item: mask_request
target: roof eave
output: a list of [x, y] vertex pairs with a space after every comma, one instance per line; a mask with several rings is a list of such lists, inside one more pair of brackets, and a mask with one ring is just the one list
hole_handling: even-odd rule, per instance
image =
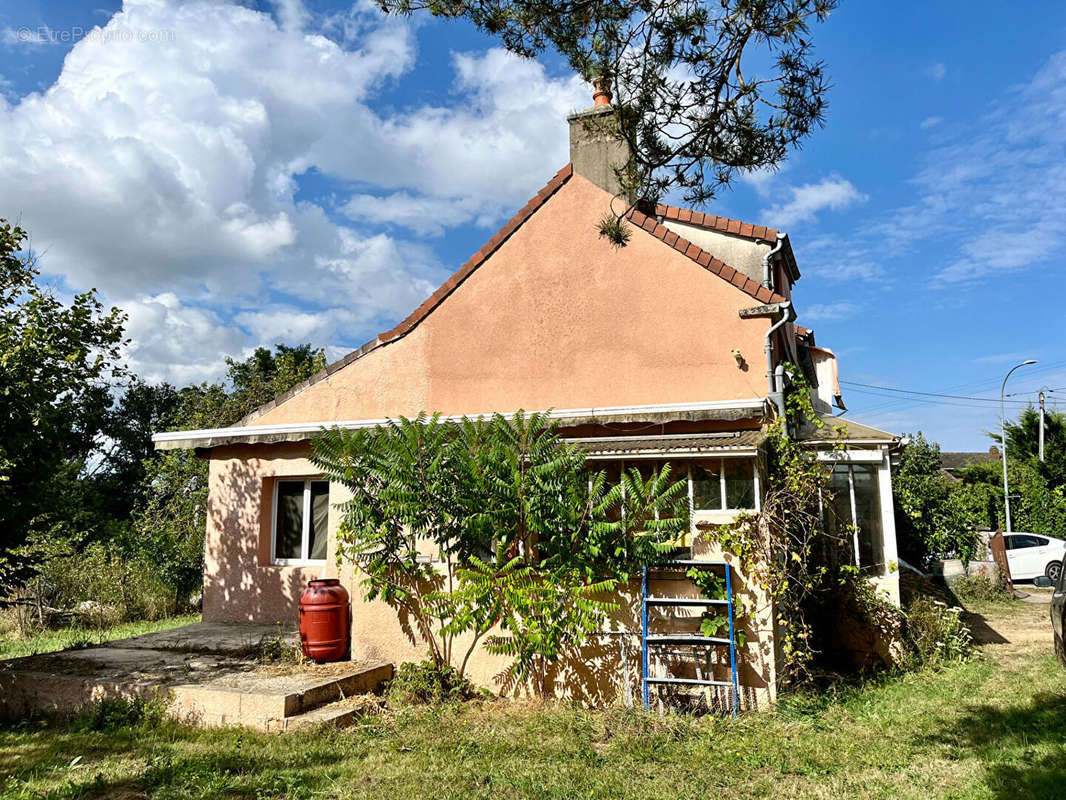
[[[749, 419], [762, 419], [768, 412], [765, 397], [738, 400], [692, 403], [551, 410], [541, 411], [552, 419], [568, 425], [600, 424], [634, 422], [709, 421], [739, 421]], [[237, 426], [224, 428], [154, 433], [152, 439], [155, 450], [200, 449], [236, 444], [273, 444], [307, 441], [324, 430], [334, 427], [349, 429], [371, 428], [387, 424], [395, 418]], [[492, 416], [493, 411], [460, 415], [440, 416], [444, 420], [459, 420], [465, 417], [474, 419]], [[513, 416], [518, 411], [510, 411], [503, 416]]]

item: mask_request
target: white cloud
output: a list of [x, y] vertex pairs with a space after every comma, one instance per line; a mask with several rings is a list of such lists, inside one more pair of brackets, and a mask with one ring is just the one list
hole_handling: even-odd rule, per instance
[[450, 107], [428, 106], [384, 119], [361, 111], [332, 127], [314, 147], [310, 156], [321, 169], [351, 180], [367, 182], [386, 189], [405, 190], [440, 201], [460, 197], [517, 208], [569, 160], [565, 114], [588, 104], [589, 90], [579, 78], [552, 79], [538, 62], [521, 59], [497, 47], [480, 55], [461, 53], [453, 55], [455, 102]]
[[970, 359], [973, 364], [1001, 364], [1011, 362], [1020, 362], [1029, 358], [1030, 354], [1018, 352], [1007, 352], [1009, 353], [992, 354]]
[[868, 200], [867, 196], [858, 191], [850, 181], [838, 176], [832, 176], [815, 183], [789, 187], [790, 198], [786, 201], [775, 205], [761, 211], [759, 216], [777, 228], [787, 228], [799, 222], [812, 222], [818, 213], [826, 209], [838, 210]]
[[788, 169], [788, 161], [776, 167], [770, 167], [751, 170], [740, 173], [739, 180], [753, 188], [760, 197], [766, 197], [770, 195], [772, 185], [780, 175]]
[[[577, 78], [552, 79], [541, 65], [495, 50], [454, 55], [453, 106], [409, 106], [385, 115], [369, 107], [378, 89], [411, 69], [417, 52], [410, 21], [387, 17], [362, 0], [345, 13], [323, 18], [311, 13], [297, 0], [275, 0], [273, 16], [241, 5], [213, 0], [126, 0], [123, 9], [72, 47], [54, 86], [9, 102], [0, 99], [0, 216], [19, 219], [30, 230], [44, 268], [77, 290], [96, 285], [109, 301], [130, 309], [131, 359], [145, 375], [182, 381], [219, 375], [223, 354], [284, 338], [316, 337], [316, 345], [356, 345], [416, 307], [448, 274], [429, 249], [391, 233], [367, 232], [384, 224], [430, 236], [459, 223], [491, 227], [519, 207], [567, 160], [566, 113], [587, 103], [588, 90]], [[331, 199], [352, 221], [338, 223], [318, 201], [295, 200], [299, 176], [307, 170], [359, 186], [359, 194]], [[170, 31], [165, 39], [123, 38], [123, 32]], [[170, 340], [168, 326], [182, 333]]]
[[125, 301], [123, 306], [128, 315], [126, 334], [132, 340], [126, 351], [127, 363], [139, 377], [150, 382], [167, 380], [179, 385], [222, 378], [226, 372], [225, 355], [240, 357], [250, 351], [248, 337], [241, 331], [227, 324], [214, 312], [207, 309], [185, 306], [175, 294], [168, 292]]
[[447, 228], [470, 222], [480, 227], [490, 227], [504, 213], [502, 203], [489, 202], [473, 197], [439, 197], [427, 195], [416, 195], [403, 191], [380, 197], [369, 194], [354, 194], [340, 210], [354, 221], [377, 223], [403, 227], [423, 236], [441, 236]]
[[1065, 50], [1052, 56], [1030, 81], [983, 105], [990, 110], [981, 118], [938, 125], [938, 144], [921, 155], [921, 169], [910, 180], [909, 202], [870, 219], [840, 235], [828, 235], [804, 244], [804, 271], [825, 278], [853, 277], [880, 280], [889, 276], [880, 262], [911, 258], [925, 242], [936, 242], [937, 260], [927, 263], [926, 274], [933, 288], [956, 287], [1016, 271], [1059, 268], [1059, 252], [1066, 247], [1066, 217], [1053, 199], [1066, 195], [1066, 54]]
[[924, 130], [938, 126], [943, 122], [943, 118], [939, 116], [929, 116], [920, 122], [920, 128]]
[[947, 68], [945, 64], [941, 62], [934, 62], [925, 68], [925, 73], [935, 81], [940, 81], [947, 75]]
[[802, 319], [810, 321], [835, 321], [855, 316], [861, 310], [857, 304], [846, 301], [807, 305], [802, 308]]

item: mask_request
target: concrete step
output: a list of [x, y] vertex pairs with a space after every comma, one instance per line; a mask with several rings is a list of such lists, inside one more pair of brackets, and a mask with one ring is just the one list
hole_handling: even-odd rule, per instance
[[325, 681], [285, 696], [285, 717], [292, 717], [355, 695], [372, 693], [378, 690], [384, 682], [391, 679], [393, 675], [393, 665], [389, 663], [379, 663], [367, 667], [356, 673]]
[[382, 683], [393, 676], [393, 664], [380, 663], [354, 663], [341, 674], [329, 677], [306, 674], [252, 672], [198, 685], [173, 686], [174, 710], [176, 716], [205, 726], [242, 725], [263, 730], [287, 730], [286, 721], [359, 695], [371, 694], [380, 690]]
[[358, 696], [323, 705], [300, 714], [279, 720], [277, 729], [281, 731], [290, 731], [308, 727], [325, 726], [335, 728], [344, 728], [353, 725], [358, 718], [376, 705], [374, 698], [365, 696]]

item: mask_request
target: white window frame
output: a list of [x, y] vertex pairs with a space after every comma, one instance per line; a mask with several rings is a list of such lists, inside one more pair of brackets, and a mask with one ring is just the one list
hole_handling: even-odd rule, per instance
[[[879, 465], [883, 459], [880, 453], [876, 453], [877, 459], [873, 458], [871, 453], [850, 453], [838, 454], [846, 457], [828, 457], [824, 454], [819, 454], [819, 460], [832, 462], [834, 466], [847, 466], [849, 503], [851, 516], [850, 524], [853, 529], [852, 536], [853, 565], [861, 569], [860, 546], [861, 529], [857, 522], [857, 507], [855, 491], [854, 464]], [[884, 503], [885, 499], [885, 490], [882, 486], [883, 480], [882, 469], [876, 469], [872, 472], [878, 483], [877, 492], [881, 521], [882, 554], [884, 562], [879, 568], [878, 575], [884, 575], [889, 567], [888, 535], [895, 539], [894, 527], [890, 534], [886, 532]], [[819, 510], [824, 516], [824, 510], [821, 491], [819, 489]], [[891, 502], [891, 487], [888, 491], [889, 502]]]
[[[311, 559], [306, 557], [309, 551], [311, 503], [311, 483], [326, 480], [321, 476], [304, 477], [300, 476], [275, 477], [273, 482], [271, 524], [270, 536], [271, 564], [279, 566], [321, 566], [327, 564], [328, 558], [318, 559]], [[297, 559], [285, 558], [278, 558], [276, 554], [278, 502], [279, 487], [281, 482], [304, 482], [301, 548], [302, 557]]]
[[[689, 492], [691, 508], [693, 513], [711, 513], [752, 511], [761, 512], [759, 464], [757, 459], [739, 456], [731, 458], [725, 456], [717, 458], [718, 464], [720, 488], [720, 509], [697, 509], [694, 504], [694, 482], [692, 474], [692, 460], [689, 460], [688, 469]], [[732, 508], [727, 505], [727, 486], [725, 474], [725, 461], [730, 460], [741, 460], [747, 460], [752, 463], [753, 471], [753, 486], [754, 508]], [[709, 461], [714, 459], [703, 458], [698, 460]]]
[[[855, 477], [851, 464], [868, 464], [876, 467], [878, 500], [881, 501], [881, 519], [882, 553], [885, 562], [878, 577], [884, 577], [895, 570], [894, 564], [899, 564], [898, 546], [895, 542], [895, 518], [892, 494], [892, 467], [888, 451], [883, 448], [875, 450], [823, 450], [818, 453], [818, 460], [831, 464], [847, 464], [847, 490], [849, 490], [853, 525], [855, 520]], [[858, 553], [858, 539], [857, 535], [852, 541], [852, 557], [857, 567], [859, 562]], [[819, 512], [825, 514], [821, 491], [818, 495]]]

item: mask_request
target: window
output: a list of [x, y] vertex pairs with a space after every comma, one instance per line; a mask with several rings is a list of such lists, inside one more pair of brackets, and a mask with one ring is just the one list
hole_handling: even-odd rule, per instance
[[755, 462], [749, 459], [716, 459], [692, 462], [690, 473], [692, 484], [692, 511], [735, 511], [758, 508], [758, 484], [755, 473]]
[[692, 462], [691, 469], [693, 511], [721, 510], [740, 510], [757, 508], [755, 465], [751, 459], [730, 458]]
[[717, 461], [693, 463], [691, 467], [693, 510], [720, 510], [723, 506], [722, 477], [721, 462]]
[[754, 466], [753, 462], [748, 460], [731, 459], [723, 461], [723, 472], [726, 496], [726, 509], [749, 509], [755, 507], [753, 470]]
[[1006, 538], [1005, 546], [1008, 550], [1038, 547], [1048, 544], [1048, 540], [1033, 535], [1023, 534], [1015, 534], [1004, 537]]
[[754, 461], [748, 458], [726, 458], [690, 461], [685, 459], [669, 460], [634, 459], [629, 461], [591, 462], [589, 469], [606, 472], [609, 485], [619, 482], [621, 472], [637, 469], [642, 478], [647, 479], [653, 470], [660, 470], [665, 463], [671, 464], [671, 478], [675, 480], [688, 480], [690, 500], [694, 511], [756, 509], [758, 485]]
[[328, 534], [329, 483], [323, 480], [301, 479], [297, 480], [276, 480], [274, 490], [272, 551], [272, 563], [280, 564], [325, 563]]
[[851, 539], [854, 563], [860, 567], [879, 571], [884, 568], [882, 518], [876, 466], [868, 464], [837, 464], [834, 468], [830, 480], [831, 500], [823, 506], [828, 532]]

